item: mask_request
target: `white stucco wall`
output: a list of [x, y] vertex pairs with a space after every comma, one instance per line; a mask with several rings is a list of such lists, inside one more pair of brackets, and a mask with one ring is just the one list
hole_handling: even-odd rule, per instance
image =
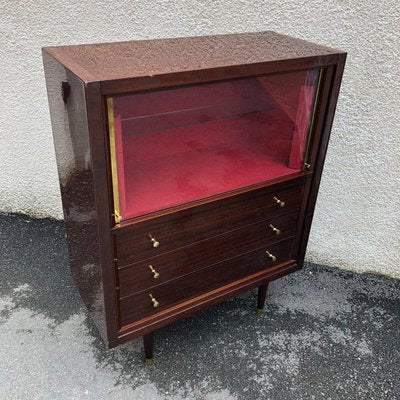
[[400, 39], [399, 35], [400, 5], [399, 0], [301, 1], [274, 0], [266, 1], [204, 1], [198, 0], [113, 2], [101, 0], [82, 1], [72, 0], [32, 1], [0, 0], [0, 210], [27, 213], [38, 216], [62, 218], [61, 206], [40, 50], [41, 46], [79, 43], [264, 30], [274, 30], [346, 50], [349, 55], [307, 254], [307, 260], [360, 271], [375, 271], [400, 278], [400, 120]]

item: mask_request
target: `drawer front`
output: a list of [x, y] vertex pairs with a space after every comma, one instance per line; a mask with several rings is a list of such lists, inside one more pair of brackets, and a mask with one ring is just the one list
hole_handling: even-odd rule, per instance
[[[298, 217], [298, 211], [264, 221], [216, 236], [207, 240], [201, 241], [181, 248], [119, 269], [119, 284], [121, 297], [155, 286], [225, 260], [253, 250], [265, 245], [274, 243], [295, 235]], [[273, 230], [272, 226], [280, 231]]]
[[[121, 326], [127, 325], [140, 319], [166, 309], [174, 305], [202, 294], [275, 265], [293, 259], [293, 248], [294, 240], [291, 238], [280, 242], [265, 246], [259, 249], [228, 260], [167, 283], [140, 292], [120, 299], [120, 320]], [[275, 261], [265, 252], [267, 251], [277, 257]], [[158, 303], [158, 308], [154, 307], [153, 301]], [[151, 299], [150, 294], [154, 300]]]
[[[114, 230], [118, 262], [121, 266], [156, 256], [176, 249], [223, 233], [232, 230], [277, 216], [287, 214], [300, 209], [303, 194], [304, 178], [302, 177], [290, 181], [258, 189], [163, 216], [125, 226]], [[160, 244], [154, 248], [151, 238]], [[284, 207], [277, 200], [284, 202]]]

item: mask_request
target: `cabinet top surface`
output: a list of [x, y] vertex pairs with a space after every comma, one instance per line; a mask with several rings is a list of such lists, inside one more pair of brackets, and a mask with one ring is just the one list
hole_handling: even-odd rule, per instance
[[273, 32], [247, 33], [193, 37], [132, 41], [122, 42], [64, 46], [46, 47], [42, 50], [48, 53], [81, 79], [86, 82], [95, 81], [104, 81], [170, 74], [200, 70], [247, 65], [313, 57], [326, 57], [328, 62], [331, 56], [342, 52], [338, 50]]

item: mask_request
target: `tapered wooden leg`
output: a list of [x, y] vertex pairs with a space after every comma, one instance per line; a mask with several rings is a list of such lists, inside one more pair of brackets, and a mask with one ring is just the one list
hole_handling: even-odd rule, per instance
[[257, 310], [256, 308], [257, 315], [261, 315], [263, 311], [266, 298], [267, 291], [268, 287], [268, 283], [266, 283], [258, 288], [258, 293], [257, 306]]
[[146, 334], [143, 337], [144, 346], [145, 354], [145, 361], [146, 365], [150, 366], [153, 365], [153, 345], [154, 341], [153, 336], [153, 332]]

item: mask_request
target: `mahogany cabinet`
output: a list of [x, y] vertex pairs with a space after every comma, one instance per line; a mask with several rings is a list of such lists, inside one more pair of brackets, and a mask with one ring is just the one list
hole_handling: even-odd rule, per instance
[[138, 336], [144, 336], [146, 359], [152, 359], [154, 330], [252, 288], [259, 287], [257, 310], [261, 311], [264, 305], [268, 282], [301, 268], [303, 261], [346, 56], [344, 52], [271, 32], [253, 33], [43, 48], [43, 57], [68, 242], [71, 272], [77, 287], [105, 342], [112, 347]]

